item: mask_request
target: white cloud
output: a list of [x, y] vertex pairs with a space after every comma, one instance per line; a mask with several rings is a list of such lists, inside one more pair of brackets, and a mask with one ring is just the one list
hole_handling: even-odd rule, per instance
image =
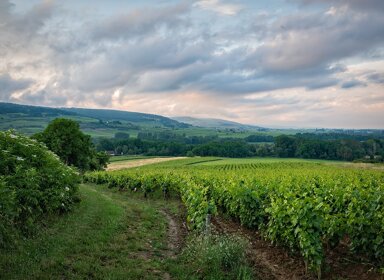
[[202, 8], [203, 9], [210, 10], [220, 14], [225, 15], [231, 16], [235, 15], [244, 8], [240, 5], [239, 5], [224, 3], [219, 0], [201, 0], [196, 3], [197, 6]]

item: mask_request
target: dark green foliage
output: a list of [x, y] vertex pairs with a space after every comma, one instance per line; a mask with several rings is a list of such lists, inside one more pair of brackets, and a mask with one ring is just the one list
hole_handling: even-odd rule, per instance
[[90, 166], [90, 170], [101, 170], [106, 168], [109, 163], [110, 159], [110, 157], [107, 153], [103, 152], [95, 152], [97, 153], [93, 156], [92, 161]]
[[281, 135], [281, 136], [275, 138], [275, 147], [276, 155], [279, 157], [284, 157], [282, 158], [289, 157], [293, 157], [295, 156], [295, 152], [297, 148], [296, 146], [296, 142], [294, 137], [285, 135]]
[[64, 212], [70, 210], [76, 198], [75, 194], [77, 190], [78, 174], [72, 169], [66, 166], [59, 160], [57, 156], [50, 151], [42, 144], [37, 141], [15, 133], [11, 131], [6, 132], [0, 132], [0, 246], [4, 247], [12, 243], [16, 238], [17, 232], [28, 234], [33, 231], [36, 226], [36, 222], [41, 220], [45, 214], [51, 213]]
[[104, 168], [108, 162], [108, 156], [104, 153], [96, 153], [89, 135], [85, 135], [80, 129], [79, 124], [73, 120], [58, 118], [51, 122], [43, 132], [35, 135], [35, 138], [45, 143], [49, 149], [55, 153], [61, 158], [63, 162], [69, 165], [75, 166], [83, 171], [88, 170], [98, 170]]
[[[283, 135], [275, 137], [275, 143], [248, 143], [243, 140], [228, 138], [186, 136], [178, 135], [171, 133], [143, 133], [138, 134], [139, 139], [100, 139], [97, 143], [98, 150], [113, 151], [117, 154], [132, 155], [143, 154], [141, 155], [174, 156], [206, 156], [237, 157], [241, 158], [254, 156], [267, 157], [275, 156], [285, 158], [298, 158], [315, 159], [342, 160], [346, 161], [361, 160], [372, 162], [381, 162], [384, 158], [384, 140], [371, 139], [361, 142], [354, 140], [325, 140], [307, 139], [300, 136], [291, 136]], [[260, 138], [256, 135], [248, 137], [244, 139], [248, 141], [267, 140], [270, 138]]]
[[68, 165], [73, 165], [83, 170], [89, 169], [89, 160], [93, 154], [91, 149], [92, 145], [90, 137], [81, 132], [78, 123], [71, 120], [59, 118], [50, 123], [48, 126], [37, 138], [45, 143], [49, 149], [55, 153]]
[[235, 157], [246, 157], [251, 156], [250, 150], [248, 145], [243, 141], [231, 141], [227, 142], [213, 142], [205, 144], [195, 147], [192, 151], [194, 155], [203, 156], [212, 156]]
[[269, 135], [265, 135], [259, 134], [261, 135], [251, 135], [247, 137], [244, 138], [245, 141], [250, 142], [274, 142], [274, 137]]
[[113, 151], [119, 155], [132, 155], [143, 154], [147, 155], [168, 156], [180, 156], [185, 155], [187, 151], [191, 149], [189, 145], [186, 145], [178, 142], [168, 141], [149, 141], [138, 139], [109, 139], [103, 138], [98, 141], [96, 145], [98, 150], [103, 151]]
[[310, 138], [305, 138], [301, 135], [291, 136], [282, 135], [275, 138], [275, 149], [277, 157], [292, 157], [314, 159], [318, 159], [339, 160], [350, 161], [367, 158], [379, 162], [384, 160], [384, 140], [375, 139], [371, 139], [362, 142], [360, 141], [348, 139], [340, 140], [322, 140]]
[[380, 130], [373, 130], [375, 131], [367, 130], [363, 130], [355, 131], [353, 130], [348, 133], [347, 131], [340, 132], [318, 133], [297, 133], [295, 136], [298, 138], [308, 139], [315, 140], [345, 140], [366, 141], [374, 138], [377, 139], [384, 139], [384, 131]]
[[114, 138], [117, 139], [129, 139], [130, 135], [127, 133], [121, 132], [117, 132], [116, 134], [115, 132]]

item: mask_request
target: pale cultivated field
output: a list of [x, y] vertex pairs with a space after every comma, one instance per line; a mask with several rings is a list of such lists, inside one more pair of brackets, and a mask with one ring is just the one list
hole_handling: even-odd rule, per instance
[[153, 158], [145, 159], [131, 160], [114, 162], [110, 163], [107, 168], [108, 171], [124, 169], [137, 167], [145, 165], [157, 163], [174, 160], [180, 159], [184, 159], [186, 157], [172, 157], [168, 158]]

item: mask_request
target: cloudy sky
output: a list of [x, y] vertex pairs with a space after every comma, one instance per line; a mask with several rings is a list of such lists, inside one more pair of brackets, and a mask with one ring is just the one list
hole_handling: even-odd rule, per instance
[[0, 0], [0, 101], [60, 107], [110, 108], [175, 116], [212, 117], [265, 126], [294, 127], [371, 128], [384, 128], [384, 0], [203, 0], [199, 1], [153, 0], [129, 1], [78, 0], [56, 1], [21, 0]]

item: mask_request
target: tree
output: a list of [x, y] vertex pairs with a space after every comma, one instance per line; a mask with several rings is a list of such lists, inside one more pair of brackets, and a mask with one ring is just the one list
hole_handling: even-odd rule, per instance
[[297, 147], [296, 146], [296, 140], [294, 137], [285, 135], [280, 135], [275, 138], [275, 147], [276, 153], [278, 157], [294, 157], [296, 152]]
[[107, 160], [105, 155], [99, 154], [96, 152], [91, 141], [91, 137], [81, 132], [80, 128], [78, 123], [72, 120], [61, 118], [59, 118], [52, 121], [43, 132], [33, 136], [38, 140], [44, 142], [49, 149], [59, 156], [62, 161], [68, 165], [73, 165], [83, 171], [98, 169], [102, 169], [106, 164]]

